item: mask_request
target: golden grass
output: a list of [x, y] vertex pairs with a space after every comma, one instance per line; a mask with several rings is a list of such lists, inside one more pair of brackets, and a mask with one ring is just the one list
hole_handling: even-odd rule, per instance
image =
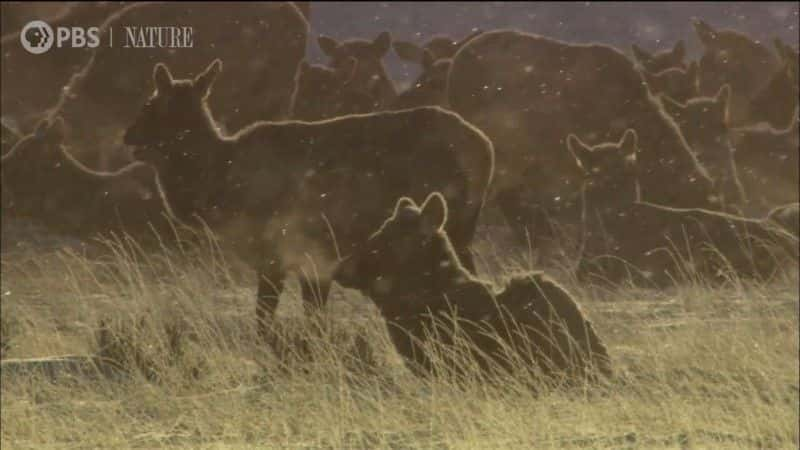
[[[697, 281], [663, 292], [638, 289], [592, 290], [564, 276], [559, 277], [577, 298], [608, 345], [618, 377], [602, 386], [532, 392], [525, 375], [513, 375], [489, 384], [469, 377], [458, 384], [445, 375], [424, 380], [410, 375], [390, 348], [384, 327], [367, 301], [351, 291], [339, 290], [327, 309], [316, 319], [302, 320], [295, 295], [285, 295], [276, 325], [284, 336], [301, 336], [315, 358], [279, 358], [255, 342], [253, 282], [210, 244], [176, 250], [142, 251], [132, 241], [119, 240], [103, 243], [106, 251], [90, 257], [70, 250], [4, 252], [1, 287], [3, 358], [26, 358], [53, 355], [102, 353], [133, 372], [123, 380], [76, 378], [55, 382], [37, 375], [2, 375], [1, 448], [214, 448], [403, 449], [407, 448], [486, 449], [541, 448], [798, 448], [798, 281], [796, 264], [767, 286], [738, 280], [718, 289]], [[510, 254], [487, 241], [481, 245], [482, 267], [492, 267], [493, 276], [528, 265], [529, 255]], [[355, 333], [367, 339], [375, 358], [365, 360], [352, 349]], [[102, 319], [106, 332], [97, 331]]]

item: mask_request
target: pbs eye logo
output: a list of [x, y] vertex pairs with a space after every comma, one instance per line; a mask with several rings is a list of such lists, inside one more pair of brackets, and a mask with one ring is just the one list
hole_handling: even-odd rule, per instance
[[52, 46], [54, 42], [54, 34], [52, 28], [46, 23], [40, 20], [36, 20], [25, 25], [20, 34], [20, 39], [23, 47], [29, 52], [33, 54], [41, 54], [47, 52]]
[[34, 20], [25, 25], [20, 34], [20, 40], [23, 47], [29, 52], [36, 55], [45, 53], [52, 48], [54, 43], [59, 49], [67, 43], [73, 48], [84, 48], [82, 47], [94, 48], [99, 46], [99, 29], [96, 27], [85, 29], [81, 27], [56, 27], [55, 33], [52, 27], [45, 22], [40, 20]]

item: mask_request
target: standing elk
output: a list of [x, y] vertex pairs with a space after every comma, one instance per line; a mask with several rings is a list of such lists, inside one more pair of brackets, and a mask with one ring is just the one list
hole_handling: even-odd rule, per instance
[[730, 122], [732, 126], [744, 126], [755, 122], [751, 108], [751, 102], [754, 95], [768, 83], [771, 76], [780, 66], [780, 62], [776, 55], [760, 42], [754, 41], [742, 33], [730, 30], [718, 30], [702, 20], [693, 23], [696, 33], [703, 47], [704, 51], [699, 63], [699, 79], [701, 95], [713, 95], [724, 85], [730, 85], [733, 95], [730, 101]]
[[[431, 188], [442, 191], [452, 206], [453, 218], [447, 227], [458, 253], [474, 271], [469, 249], [493, 173], [493, 145], [480, 131], [450, 111], [433, 107], [341, 117], [317, 122], [256, 122], [232, 136], [222, 135], [208, 107], [212, 84], [222, 68], [218, 59], [194, 79], [174, 80], [166, 65], [157, 63], [153, 72], [155, 91], [125, 134], [125, 142], [136, 147], [135, 158], [155, 165], [163, 184], [165, 196], [178, 218], [188, 222], [197, 214], [256, 269], [259, 278], [257, 316], [265, 333], [265, 319], [273, 313], [287, 273], [301, 274], [304, 300], [326, 299], [337, 259], [356, 250], [379, 224], [400, 196], [423, 197]], [[313, 280], [319, 284], [318, 296], [313, 290]]]
[[[448, 80], [448, 99], [450, 107], [492, 139], [496, 152], [496, 176], [492, 191], [505, 216], [519, 231], [532, 216], [537, 224], [535, 232], [547, 227], [537, 225], [543, 211], [568, 224], [577, 224], [581, 215], [573, 196], [579, 189], [582, 177], [564, 146], [564, 138], [572, 132], [590, 144], [617, 140], [628, 128], [636, 130], [642, 151], [639, 156], [639, 164], [642, 198], [664, 204], [688, 207], [707, 205], [714, 192], [711, 178], [695, 157], [673, 120], [669, 118], [644, 84], [640, 73], [626, 56], [611, 47], [595, 44], [572, 44], [518, 31], [499, 30], [485, 33], [469, 41], [454, 56]], [[616, 195], [598, 201], [616, 202]]]

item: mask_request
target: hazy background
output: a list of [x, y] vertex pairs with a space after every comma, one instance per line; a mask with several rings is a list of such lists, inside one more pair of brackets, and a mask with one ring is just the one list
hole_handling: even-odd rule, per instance
[[[690, 55], [696, 55], [699, 48], [691, 23], [692, 18], [701, 18], [713, 26], [746, 32], [754, 38], [770, 42], [776, 36], [793, 45], [798, 46], [798, 2], [519, 2], [311, 2], [312, 38], [309, 42], [309, 56], [312, 62], [323, 63], [324, 58], [317, 45], [316, 35], [324, 34], [340, 39], [357, 37], [373, 39], [380, 31], [390, 30], [394, 39], [423, 43], [436, 34], [446, 34], [456, 38], [464, 37], [475, 27], [485, 30], [512, 28], [572, 42], [599, 42], [609, 44], [629, 53], [631, 42], [650, 50], [670, 47], [679, 39], [685, 39]], [[408, 81], [417, 74], [417, 68], [403, 63], [391, 51], [386, 60], [389, 70], [398, 81]]]

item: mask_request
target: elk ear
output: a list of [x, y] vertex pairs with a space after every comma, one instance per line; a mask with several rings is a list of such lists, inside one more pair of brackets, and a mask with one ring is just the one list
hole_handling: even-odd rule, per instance
[[634, 155], [638, 152], [638, 135], [634, 129], [627, 129], [618, 144], [623, 154], [627, 156]]
[[414, 207], [418, 206], [416, 204], [411, 198], [407, 197], [402, 197], [397, 201], [396, 208], [397, 209], [408, 207]]
[[203, 98], [209, 95], [211, 86], [222, 69], [222, 61], [219, 59], [215, 59], [206, 69], [206, 70], [197, 76], [194, 81], [195, 92], [199, 94]]
[[683, 40], [679, 40], [675, 45], [672, 50], [672, 54], [678, 61], [682, 61], [685, 57], [685, 45]]
[[160, 92], [164, 92], [168, 90], [172, 87], [173, 79], [172, 75], [167, 67], [164, 63], [157, 63], [154, 68], [153, 74], [153, 78], [156, 88]]
[[397, 202], [394, 210], [393, 217], [398, 218], [409, 217], [418, 213], [418, 208], [415, 202], [411, 198], [407, 197], [401, 197]]
[[679, 120], [684, 114], [686, 106], [682, 104], [665, 94], [660, 95], [662, 105], [667, 114], [675, 120]]
[[391, 46], [391, 36], [389, 32], [385, 31], [379, 34], [375, 39], [372, 44], [372, 48], [374, 53], [376, 57], [380, 58], [384, 56], [389, 50]]
[[446, 201], [442, 194], [438, 192], [431, 193], [421, 206], [422, 230], [426, 235], [433, 235], [444, 227], [447, 220], [448, 210]]
[[705, 21], [699, 20], [694, 23], [694, 27], [697, 35], [701, 42], [706, 46], [711, 46], [716, 38], [717, 34], [715, 30], [709, 25]]
[[568, 149], [575, 159], [577, 164], [585, 173], [589, 173], [593, 167], [593, 156], [591, 148], [584, 143], [574, 134], [568, 134], [566, 141], [567, 147]]
[[339, 47], [339, 43], [334, 39], [328, 36], [320, 35], [318, 38], [318, 44], [321, 50], [329, 57], [333, 57]]

